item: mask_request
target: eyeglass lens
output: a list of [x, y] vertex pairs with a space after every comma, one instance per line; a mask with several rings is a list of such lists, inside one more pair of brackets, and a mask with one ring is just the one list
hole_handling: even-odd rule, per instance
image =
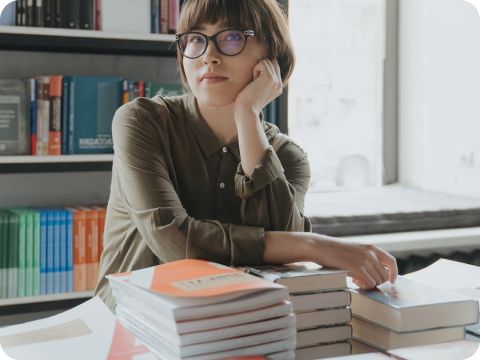
[[[221, 31], [216, 36], [216, 40], [218, 47], [218, 49], [222, 54], [231, 56], [239, 54], [243, 49], [245, 42], [245, 36], [242, 31], [234, 30]], [[206, 49], [208, 42], [207, 37], [202, 34], [196, 33], [186, 33], [180, 37], [180, 44], [183, 55], [192, 58], [201, 56]]]

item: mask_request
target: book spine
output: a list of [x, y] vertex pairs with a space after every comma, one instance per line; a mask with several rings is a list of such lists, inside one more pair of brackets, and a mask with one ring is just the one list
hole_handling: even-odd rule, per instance
[[57, 0], [43, 0], [44, 2], [44, 10], [43, 14], [44, 18], [43, 24], [44, 22], [44, 27], [55, 27], [55, 1]]
[[55, 253], [54, 244], [54, 227], [55, 215], [53, 211], [49, 210], [47, 212], [47, 261], [46, 272], [47, 276], [46, 283], [46, 294], [54, 294], [54, 257]]
[[[52, 27], [58, 28], [62, 28], [63, 26], [63, 22], [62, 20], [64, 16], [64, 9], [65, 1], [63, 0], [54, 0], [54, 17], [53, 15], [54, 21], [54, 26]], [[67, 4], [70, 0], [66, 0]]]
[[73, 212], [70, 210], [66, 210], [66, 243], [67, 247], [66, 248], [67, 254], [66, 283], [66, 292], [73, 292]]
[[151, 0], [151, 33], [159, 33], [159, 1], [157, 0]]
[[45, 0], [35, 0], [35, 18], [34, 25], [37, 27], [44, 27], [44, 10], [43, 1]]
[[74, 140], [75, 134], [75, 77], [70, 77], [68, 87], [69, 88], [68, 93], [68, 141], [67, 146], [68, 150], [68, 154], [74, 154], [75, 144], [75, 138]]
[[26, 269], [25, 292], [25, 296], [34, 296], [34, 266], [33, 262], [34, 252], [34, 235], [33, 212], [29, 210], [25, 212], [26, 224]]
[[48, 213], [44, 210], [40, 210], [40, 294], [44, 295], [48, 293], [47, 287], [48, 269], [48, 257], [47, 253], [48, 233]]
[[16, 8], [15, 21], [15, 25], [17, 26], [21, 26], [21, 14], [22, 10], [21, 5], [22, 7], [22, 3], [20, 0], [16, 0], [16, 5], [15, 3]]
[[49, 129], [49, 77], [44, 77], [42, 76], [38, 78], [37, 87], [37, 113], [36, 120], [37, 141], [36, 155], [48, 155]]
[[101, 31], [102, 29], [102, 13], [101, 9], [102, 5], [102, 0], [96, 0], [95, 3], [95, 30], [97, 30]]
[[174, 34], [176, 32], [179, 14], [179, 9], [180, 5], [179, 4], [179, 0], [169, 0], [168, 7], [168, 33]]
[[17, 296], [22, 297], [26, 296], [26, 233], [26, 217], [24, 213], [19, 213], [19, 217], [18, 246], [18, 268], [17, 291]]
[[63, 89], [62, 88], [61, 107], [61, 154], [65, 155], [68, 154], [68, 134], [69, 106], [68, 108], [69, 102], [69, 85], [70, 77], [64, 75], [62, 83]]
[[41, 220], [39, 211], [34, 211], [33, 214], [33, 295], [40, 295], [41, 293], [40, 281], [41, 271], [40, 266], [41, 256], [40, 251], [41, 253]]
[[159, 0], [160, 2], [160, 33], [167, 34], [168, 32], [168, 24], [169, 4], [169, 0]]
[[74, 282], [73, 287], [74, 287], [74, 291], [78, 292], [87, 290], [86, 263], [86, 211], [79, 209], [75, 209], [73, 219], [74, 223], [73, 230], [74, 231], [73, 240], [74, 244], [73, 245], [74, 252], [73, 261]]
[[143, 97], [145, 97], [145, 82], [143, 81], [139, 81], [138, 84], [139, 92], [138, 96]]
[[9, 224], [8, 226], [9, 230], [8, 243], [8, 284], [8, 297], [11, 298], [17, 297], [18, 293], [18, 279], [19, 245], [19, 221], [18, 217], [19, 216], [10, 211], [9, 220]]
[[34, 18], [35, 20], [34, 13], [34, 0], [26, 0], [26, 6], [25, 25], [28, 26], [34, 26]]
[[76, 29], [80, 29], [80, 13], [85, 6], [80, 7], [79, 0], [63, 0], [62, 5], [62, 15], [63, 13], [62, 23], [64, 28]]
[[21, 2], [21, 26], [26, 26], [27, 19], [27, 0], [16, 0]]
[[0, 299], [6, 298], [7, 294], [7, 281], [6, 275], [8, 270], [7, 263], [8, 260], [6, 252], [8, 249], [5, 245], [7, 238], [3, 235], [4, 223], [4, 214], [2, 210], [0, 210]]
[[60, 253], [59, 276], [59, 292], [63, 293], [67, 291], [67, 249], [68, 248], [67, 243], [68, 239], [67, 238], [67, 214], [65, 210], [58, 211], [59, 216], [60, 236]]
[[37, 135], [36, 124], [37, 106], [36, 99], [37, 95], [36, 80], [32, 77], [29, 81], [30, 93], [29, 91], [30, 97], [30, 155], [36, 155], [37, 145]]
[[122, 82], [122, 104], [124, 104], [128, 103], [130, 99], [128, 98], [130, 97], [129, 92], [129, 80], [125, 79]]
[[62, 82], [62, 76], [50, 76], [49, 98], [50, 102], [49, 125], [49, 138], [48, 155], [61, 155], [61, 112]]
[[53, 293], [60, 293], [60, 273], [61, 265], [60, 267], [61, 255], [61, 249], [60, 245], [61, 241], [61, 236], [60, 211], [56, 210], [52, 212], [54, 217], [53, 224], [53, 267]]
[[95, 29], [94, 26], [94, 16], [95, 10], [94, 5], [94, 0], [83, 0], [83, 1], [79, 7], [79, 28], [85, 30], [91, 30]]
[[87, 275], [87, 290], [93, 290], [96, 286], [98, 274], [98, 211], [94, 209], [88, 209], [86, 212], [86, 253]]

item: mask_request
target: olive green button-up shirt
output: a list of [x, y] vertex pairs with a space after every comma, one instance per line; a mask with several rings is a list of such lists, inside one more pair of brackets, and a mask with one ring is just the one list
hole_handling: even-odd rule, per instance
[[264, 232], [269, 230], [282, 231], [311, 231], [310, 221], [303, 215], [304, 199], [310, 176], [308, 159], [302, 149], [279, 131], [275, 125], [262, 122], [270, 145], [263, 159], [249, 177], [242, 171], [238, 140], [226, 145], [221, 143], [200, 114], [194, 96], [189, 95], [167, 98], [139, 98], [119, 108], [115, 114], [112, 127], [114, 150], [111, 190], [108, 204], [104, 238], [104, 250], [100, 261], [99, 282], [95, 291], [112, 310], [115, 303], [104, 275], [138, 269], [184, 258], [199, 258], [230, 265], [261, 265], [264, 249]]

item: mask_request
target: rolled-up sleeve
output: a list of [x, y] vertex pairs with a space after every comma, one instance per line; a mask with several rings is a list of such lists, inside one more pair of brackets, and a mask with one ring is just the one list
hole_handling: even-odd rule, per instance
[[307, 154], [297, 145], [293, 141], [288, 141], [276, 151], [270, 146], [267, 150], [263, 159], [250, 176], [246, 176], [240, 162], [235, 177], [235, 186], [236, 194], [242, 199], [241, 208], [242, 223], [253, 226], [262, 226], [265, 230], [282, 231], [311, 231], [311, 224], [309, 219], [303, 215], [305, 198], [310, 178], [310, 169]]
[[148, 247], [162, 262], [166, 262], [184, 258], [199, 258], [231, 265], [247, 264], [253, 265], [262, 263], [264, 248], [264, 228], [260, 226], [251, 226], [227, 224], [214, 220], [199, 220], [189, 216], [182, 204], [170, 178], [165, 154], [168, 147], [168, 138], [163, 138], [159, 135], [163, 129], [153, 119], [169, 116], [168, 111], [162, 111], [163, 107], [158, 107], [153, 115], [152, 110], [130, 104], [117, 110], [113, 121], [112, 130], [115, 154], [114, 166], [118, 175], [124, 203], [135, 225]]

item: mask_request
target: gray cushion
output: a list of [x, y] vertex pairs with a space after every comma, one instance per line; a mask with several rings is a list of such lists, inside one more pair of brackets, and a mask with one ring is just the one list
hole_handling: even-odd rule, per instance
[[305, 213], [311, 220], [313, 232], [334, 236], [346, 236], [385, 233], [411, 231], [480, 226], [480, 199], [417, 189], [398, 185], [390, 185], [379, 188], [369, 188], [353, 191], [318, 193], [308, 193], [306, 198]]

